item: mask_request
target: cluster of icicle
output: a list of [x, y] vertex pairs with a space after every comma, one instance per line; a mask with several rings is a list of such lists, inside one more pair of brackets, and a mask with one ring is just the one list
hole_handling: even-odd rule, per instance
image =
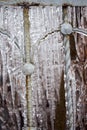
[[44, 8], [41, 6], [37, 7], [31, 7], [29, 11], [30, 22], [31, 28], [30, 27], [31, 46], [32, 52], [34, 52], [34, 56], [33, 58], [35, 65], [35, 71], [32, 77], [32, 121], [38, 129], [51, 130], [49, 129], [54, 130], [54, 124], [55, 114], [56, 104], [57, 100], [59, 103], [59, 96], [60, 80], [63, 67], [63, 52], [62, 48], [63, 44], [62, 37], [58, 31], [59, 25], [61, 24], [62, 20], [62, 8], [53, 6], [54, 7], [47, 6]]
[[[6, 100], [7, 108], [8, 106], [9, 114], [11, 115], [15, 114], [16, 116], [17, 125], [18, 129], [19, 130], [21, 129], [21, 120], [20, 113], [22, 113], [22, 117], [24, 118], [24, 125], [23, 127], [27, 125], [26, 108], [26, 101], [25, 96], [26, 92], [25, 81], [25, 77], [22, 72], [21, 70], [22, 64], [23, 66], [23, 61], [21, 53], [22, 52], [23, 54], [24, 50], [24, 40], [23, 35], [24, 37], [23, 30], [23, 18], [22, 9], [19, 7], [6, 7], [2, 6], [0, 9], [0, 20], [1, 18], [0, 27], [0, 55], [1, 59], [0, 66], [2, 66], [1, 69], [0, 74], [3, 78], [3, 84], [1, 89], [1, 93], [2, 95], [3, 101]], [[17, 130], [17, 128], [14, 129]]]
[[[33, 56], [33, 62], [35, 63], [36, 69], [35, 67], [35, 72], [32, 76], [31, 87], [32, 85], [32, 98], [31, 96], [32, 104], [32, 126], [34, 127], [46, 129], [50, 129], [54, 130], [55, 108], [55, 102], [60, 99], [59, 98], [59, 87], [58, 82], [60, 82], [60, 80], [63, 64], [63, 60], [61, 60], [63, 55], [62, 50], [62, 38], [59, 32], [54, 31], [62, 21], [62, 12], [61, 7], [49, 7], [43, 8], [42, 6], [40, 7], [32, 7], [29, 11], [30, 20], [31, 26], [30, 32], [31, 42], [31, 48]], [[25, 96], [26, 92], [25, 88], [25, 77], [22, 72], [21, 69], [22, 64], [23, 66], [23, 58], [21, 55], [21, 51], [23, 54], [24, 50], [24, 45], [23, 16], [23, 12], [22, 8], [18, 7], [5, 7], [5, 6], [0, 8], [0, 15], [1, 19], [0, 26], [0, 41], [1, 62], [2, 66], [3, 84], [2, 93], [3, 100], [6, 98], [7, 105], [9, 110], [9, 113], [15, 113], [17, 120], [18, 130], [22, 129], [20, 128], [21, 120], [19, 115], [19, 111], [21, 111], [24, 118], [24, 128], [25, 130], [27, 126], [26, 101]], [[11, 93], [9, 94], [7, 90], [8, 90], [8, 86], [6, 83], [7, 76], [9, 80], [8, 84], [11, 88]], [[41, 45], [38, 45], [38, 40], [42, 37], [41, 41]], [[11, 95], [11, 99], [8, 99], [10, 98], [6, 95]], [[9, 105], [9, 101], [11, 101], [12, 106]], [[55, 22], [51, 20], [56, 18]], [[48, 126], [48, 125], [50, 121], [51, 126]], [[48, 32], [52, 32], [52, 36], [50, 33]], [[43, 39], [43, 35], [45, 36]]]
[[[32, 127], [37, 127], [38, 129], [49, 130], [54, 130], [54, 122], [55, 116], [56, 102], [60, 99], [59, 95], [60, 85], [60, 81], [62, 70], [64, 66], [64, 53], [63, 40], [62, 35], [58, 32], [58, 28], [62, 22], [62, 7], [51, 6], [47, 6], [43, 8], [42, 6], [31, 6], [29, 9], [30, 31], [31, 52], [32, 62], [34, 62], [35, 66], [35, 71], [31, 78], [32, 95], [31, 100], [32, 104], [32, 109], [31, 113], [32, 117]], [[21, 128], [20, 124], [21, 124], [20, 116], [19, 115], [19, 111], [21, 111], [24, 119], [24, 128], [25, 130], [27, 126], [26, 101], [25, 96], [26, 92], [25, 81], [25, 77], [22, 72], [21, 69], [22, 64], [23, 66], [23, 58], [21, 55], [21, 51], [24, 55], [24, 42], [23, 19], [23, 11], [21, 7], [1, 7], [0, 10], [0, 20], [1, 18], [0, 27], [0, 55], [1, 59], [0, 63], [1, 69], [0, 73], [2, 74], [3, 78], [3, 86], [1, 89], [3, 100], [6, 99], [7, 104], [9, 111], [10, 114], [15, 113], [17, 120], [18, 130], [22, 129]], [[83, 104], [79, 104], [79, 110], [77, 109], [76, 102], [75, 93], [77, 88], [75, 82], [75, 73], [73, 72], [73, 68], [71, 65], [69, 72], [70, 75], [69, 84], [72, 80], [72, 83], [70, 87], [70, 96], [72, 96], [72, 103], [73, 119], [72, 119], [74, 124], [73, 128], [75, 129], [76, 117], [76, 115], [80, 109], [81, 113], [81, 110], [80, 105], [82, 106]], [[76, 12], [75, 14], [76, 9], [75, 7], [71, 8], [70, 6], [69, 9], [69, 14], [68, 18], [69, 22], [73, 22], [73, 27], [76, 27]], [[77, 52], [79, 56], [83, 55], [79, 52], [77, 43], [76, 41]], [[12, 87], [11, 88], [11, 93], [8, 93], [8, 86]], [[79, 26], [80, 15], [79, 15], [77, 19], [78, 19], [78, 24]], [[83, 24], [84, 19], [82, 18], [80, 22]], [[81, 90], [83, 90], [83, 83], [81, 86]], [[72, 11], [74, 15], [72, 19]], [[9, 80], [7, 84], [7, 76]], [[9, 96], [10, 94], [11, 98], [9, 100]], [[81, 95], [80, 97], [79, 101], [81, 99]], [[79, 45], [82, 42], [80, 41]], [[77, 39], [77, 37], [74, 38]], [[11, 99], [12, 103], [10, 101]], [[84, 37], [83, 40], [84, 42]], [[86, 89], [86, 84], [85, 87]]]
[[[77, 52], [76, 59], [73, 59], [75, 60], [71, 62], [71, 67], [74, 69], [71, 69], [74, 74], [75, 72], [74, 77], [72, 75], [72, 79], [75, 78], [74, 83], [73, 81], [74, 85], [75, 86], [71, 87], [73, 93], [71, 94], [72, 98], [73, 96], [75, 97], [71, 99], [74, 101], [72, 102], [73, 108], [73, 121], [74, 129], [79, 126], [82, 130], [85, 126], [83, 125], [87, 122], [85, 122], [86, 116], [85, 117], [86, 113], [86, 101], [85, 99], [87, 95], [85, 91], [86, 91], [87, 88], [86, 83], [86, 71], [87, 71], [86, 67], [87, 61], [86, 46], [87, 46], [86, 43], [86, 38], [87, 34], [85, 30], [86, 30], [87, 26], [86, 25], [87, 17], [86, 13], [87, 9], [87, 7], [68, 7], [69, 12], [68, 15], [69, 13], [68, 19], [71, 24], [72, 22], [73, 27], [76, 28], [84, 29], [84, 31], [78, 32], [81, 34], [77, 34], [79, 29], [73, 30], [77, 32], [74, 35], [75, 44], [76, 52]], [[82, 121], [83, 119], [85, 123], [82, 123]], [[71, 42], [70, 42], [70, 43], [74, 44]], [[73, 17], [72, 15], [73, 13]]]

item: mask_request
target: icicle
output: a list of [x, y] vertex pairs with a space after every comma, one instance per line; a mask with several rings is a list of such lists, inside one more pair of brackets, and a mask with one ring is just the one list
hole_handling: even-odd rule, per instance
[[3, 93], [2, 98], [3, 96], [3, 100], [4, 102], [5, 92], [5, 87], [6, 75], [6, 64], [5, 53], [2, 49], [1, 51], [2, 60], [3, 70]]
[[[21, 71], [20, 75], [19, 80], [20, 78], [20, 83], [18, 87], [17, 85], [17, 89], [16, 87], [17, 90], [15, 90], [19, 93], [21, 101], [21, 108], [22, 116], [24, 120], [24, 123], [23, 130], [26, 130], [27, 128], [27, 114], [26, 105], [27, 107], [26, 100], [26, 96], [25, 98], [26, 92], [25, 81], [25, 77]], [[18, 82], [19, 81], [17, 77], [17, 79], [18, 81], [17, 82], [16, 84], [18, 85]], [[21, 87], [21, 92], [20, 90]]]
[[13, 87], [12, 75], [13, 76], [10, 72], [9, 70], [8, 70], [10, 82], [11, 88], [11, 90], [12, 102], [14, 108], [14, 87], [13, 89], [14, 85]]
[[[74, 117], [73, 122], [74, 130], [75, 130], [76, 118], [76, 84], [75, 73], [76, 72], [72, 71], [72, 94], [73, 106], [73, 115]], [[72, 68], [73, 70], [73, 67]]]
[[19, 111], [15, 109], [13, 109], [17, 119], [18, 130], [22, 129], [20, 127], [20, 120]]
[[[2, 93], [3, 100], [4, 102], [5, 94], [6, 94], [5, 90], [6, 78], [6, 73], [7, 75], [6, 70], [6, 57], [4, 49], [5, 51], [4, 47], [5, 48], [4, 44], [0, 44], [0, 48], [2, 60], [2, 67], [3, 65], [2, 69], [3, 73], [2, 72], [3, 80], [3, 86], [2, 90], [3, 88]], [[0, 42], [3, 43], [3, 40], [2, 37]]]

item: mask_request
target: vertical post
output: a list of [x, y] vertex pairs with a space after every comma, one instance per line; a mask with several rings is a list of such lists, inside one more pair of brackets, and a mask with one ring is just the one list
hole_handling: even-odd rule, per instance
[[65, 30], [61, 30], [66, 32], [63, 33], [65, 33], [64, 38], [65, 54], [65, 77], [66, 75], [65, 82], [65, 91], [66, 95], [65, 93], [66, 98], [65, 96], [66, 100], [66, 118], [67, 130], [73, 130], [73, 120], [72, 120], [73, 118], [72, 111], [73, 113], [72, 108], [71, 91], [71, 88], [69, 82], [69, 71], [71, 62], [70, 51], [70, 40], [69, 35], [71, 32], [72, 28], [68, 23], [68, 21], [67, 12], [68, 14], [67, 9], [69, 7], [66, 6], [64, 7], [63, 8], [63, 20], [65, 24], [64, 26], [68, 25], [67, 26], [66, 28], [65, 26]]
[[29, 30], [30, 26], [29, 19], [29, 9], [26, 7], [24, 7], [23, 11], [24, 25], [24, 38], [25, 46], [26, 60], [27, 63], [30, 63], [30, 46], [31, 48], [30, 41]]
[[[24, 7], [23, 10], [24, 26], [24, 37], [25, 49], [26, 63], [30, 63], [30, 44], [29, 29], [30, 25], [29, 20], [29, 9], [26, 7]], [[31, 127], [31, 87], [30, 89], [31, 76], [30, 75], [26, 75], [26, 93], [27, 107], [27, 116], [28, 130], [32, 130], [30, 129]]]

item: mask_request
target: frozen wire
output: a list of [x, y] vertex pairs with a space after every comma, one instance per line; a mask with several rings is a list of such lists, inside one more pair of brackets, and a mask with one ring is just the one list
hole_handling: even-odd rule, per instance
[[87, 31], [83, 29], [79, 28], [73, 28], [73, 32], [75, 32], [81, 34], [85, 36], [87, 36]]

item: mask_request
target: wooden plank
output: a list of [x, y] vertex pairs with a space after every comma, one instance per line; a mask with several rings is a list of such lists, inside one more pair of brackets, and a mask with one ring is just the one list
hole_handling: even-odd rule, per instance
[[87, 0], [0, 0], [0, 5], [12, 5], [16, 4], [17, 6], [17, 4], [22, 5], [20, 4], [25, 5], [26, 2], [27, 4], [28, 5], [36, 4], [45, 5], [54, 5], [59, 6], [63, 5], [61, 6], [65, 5], [78, 6], [87, 6]]

